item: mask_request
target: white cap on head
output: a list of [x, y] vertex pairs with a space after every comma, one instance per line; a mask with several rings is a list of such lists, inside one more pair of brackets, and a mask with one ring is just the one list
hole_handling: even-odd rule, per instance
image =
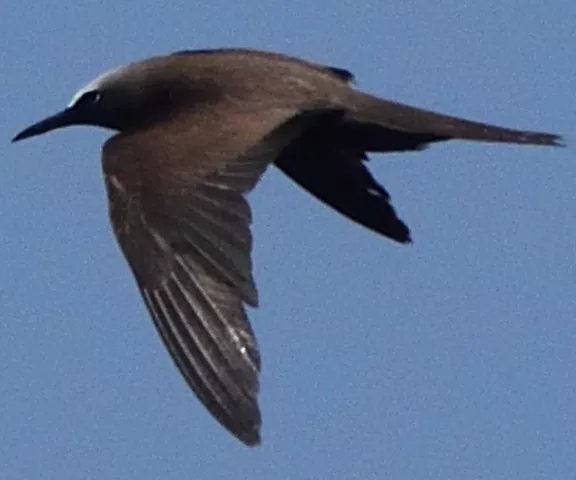
[[79, 89], [73, 96], [67, 106], [70, 107], [74, 105], [84, 94], [91, 91], [98, 90], [105, 84], [109, 84], [116, 79], [122, 76], [122, 75], [126, 70], [128, 66], [124, 65], [109, 70], [99, 75]]

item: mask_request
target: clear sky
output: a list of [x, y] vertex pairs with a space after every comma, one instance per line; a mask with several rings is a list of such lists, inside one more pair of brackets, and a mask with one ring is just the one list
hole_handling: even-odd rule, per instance
[[[576, 4], [573, 0], [395, 1], [203, 1], [109, 0], [78, 2], [71, 1], [3, 2], [0, 6], [0, 160], [0, 319], [0, 479], [211, 479], [311, 479], [574, 480], [576, 473], [576, 134]], [[483, 121], [566, 134], [570, 149], [552, 149], [452, 142], [413, 154], [373, 156], [370, 169], [392, 194], [395, 206], [413, 231], [413, 246], [396, 245], [338, 216], [272, 169], [250, 197], [255, 217], [255, 266], [262, 307], [250, 313], [263, 355], [262, 391], [263, 445], [252, 451], [228, 435], [206, 412], [184, 384], [160, 342], [110, 230], [99, 162], [100, 148], [108, 132], [75, 127], [12, 146], [9, 139], [22, 128], [65, 106], [76, 89], [104, 70], [129, 61], [178, 49], [242, 46], [285, 52], [353, 70], [360, 88], [399, 101]]]

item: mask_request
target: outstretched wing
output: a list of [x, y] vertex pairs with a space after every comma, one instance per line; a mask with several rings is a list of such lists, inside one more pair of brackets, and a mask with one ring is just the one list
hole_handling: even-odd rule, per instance
[[[275, 163], [277, 167], [302, 187], [335, 210], [352, 220], [380, 234], [402, 243], [411, 242], [410, 232], [405, 223], [400, 219], [391, 203], [390, 195], [373, 177], [365, 165], [366, 152], [369, 148], [372, 132], [369, 125], [365, 128], [344, 122], [341, 116], [334, 115], [332, 119], [306, 132], [282, 151]], [[390, 148], [401, 149], [416, 148], [429, 139], [423, 137], [413, 138], [401, 133], [394, 136], [388, 144]], [[379, 131], [376, 137], [380, 141], [381, 136]]]
[[257, 344], [243, 304], [256, 306], [258, 302], [251, 261], [252, 238], [250, 230], [251, 212], [244, 195], [253, 188], [268, 165], [305, 123], [306, 114], [290, 120], [256, 142], [241, 154], [231, 154], [238, 145], [222, 144], [215, 150], [217, 143], [233, 140], [219, 139], [208, 148], [200, 138], [186, 138], [187, 147], [175, 152], [174, 145], [184, 143], [149, 132], [135, 135], [121, 134], [111, 139], [104, 147], [103, 164], [108, 193], [111, 222], [121, 248], [133, 272], [144, 300], [164, 343], [189, 386], [218, 421], [249, 446], [259, 444], [261, 419], [257, 401], [260, 360]]

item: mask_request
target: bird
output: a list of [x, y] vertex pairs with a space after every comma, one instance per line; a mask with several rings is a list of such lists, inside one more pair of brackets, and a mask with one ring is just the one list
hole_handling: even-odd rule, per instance
[[102, 166], [112, 229], [135, 279], [136, 284], [163, 343], [188, 386], [217, 421], [248, 447], [260, 445], [262, 418], [258, 401], [261, 362], [258, 344], [247, 316], [247, 307], [258, 307], [259, 299], [252, 267], [251, 209], [246, 198], [272, 164], [315, 197], [349, 219], [402, 245], [412, 242], [409, 227], [398, 217], [387, 190], [373, 177], [366, 165], [369, 153], [421, 151], [433, 143], [456, 140], [564, 147], [562, 137], [551, 133], [516, 130], [441, 114], [377, 97], [356, 88], [353, 74], [347, 70], [274, 52], [237, 48], [215, 49], [187, 50], [140, 60], [106, 71], [77, 91], [65, 109], [17, 133], [14, 142], [68, 126], [80, 125], [101, 127], [114, 132], [101, 148]]

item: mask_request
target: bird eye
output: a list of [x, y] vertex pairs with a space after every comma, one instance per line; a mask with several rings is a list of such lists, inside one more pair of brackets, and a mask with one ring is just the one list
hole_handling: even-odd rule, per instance
[[96, 90], [92, 90], [94, 91], [89, 91], [85, 93], [77, 100], [76, 105], [89, 105], [98, 103], [101, 99], [102, 95], [101, 92], [100, 92]]

